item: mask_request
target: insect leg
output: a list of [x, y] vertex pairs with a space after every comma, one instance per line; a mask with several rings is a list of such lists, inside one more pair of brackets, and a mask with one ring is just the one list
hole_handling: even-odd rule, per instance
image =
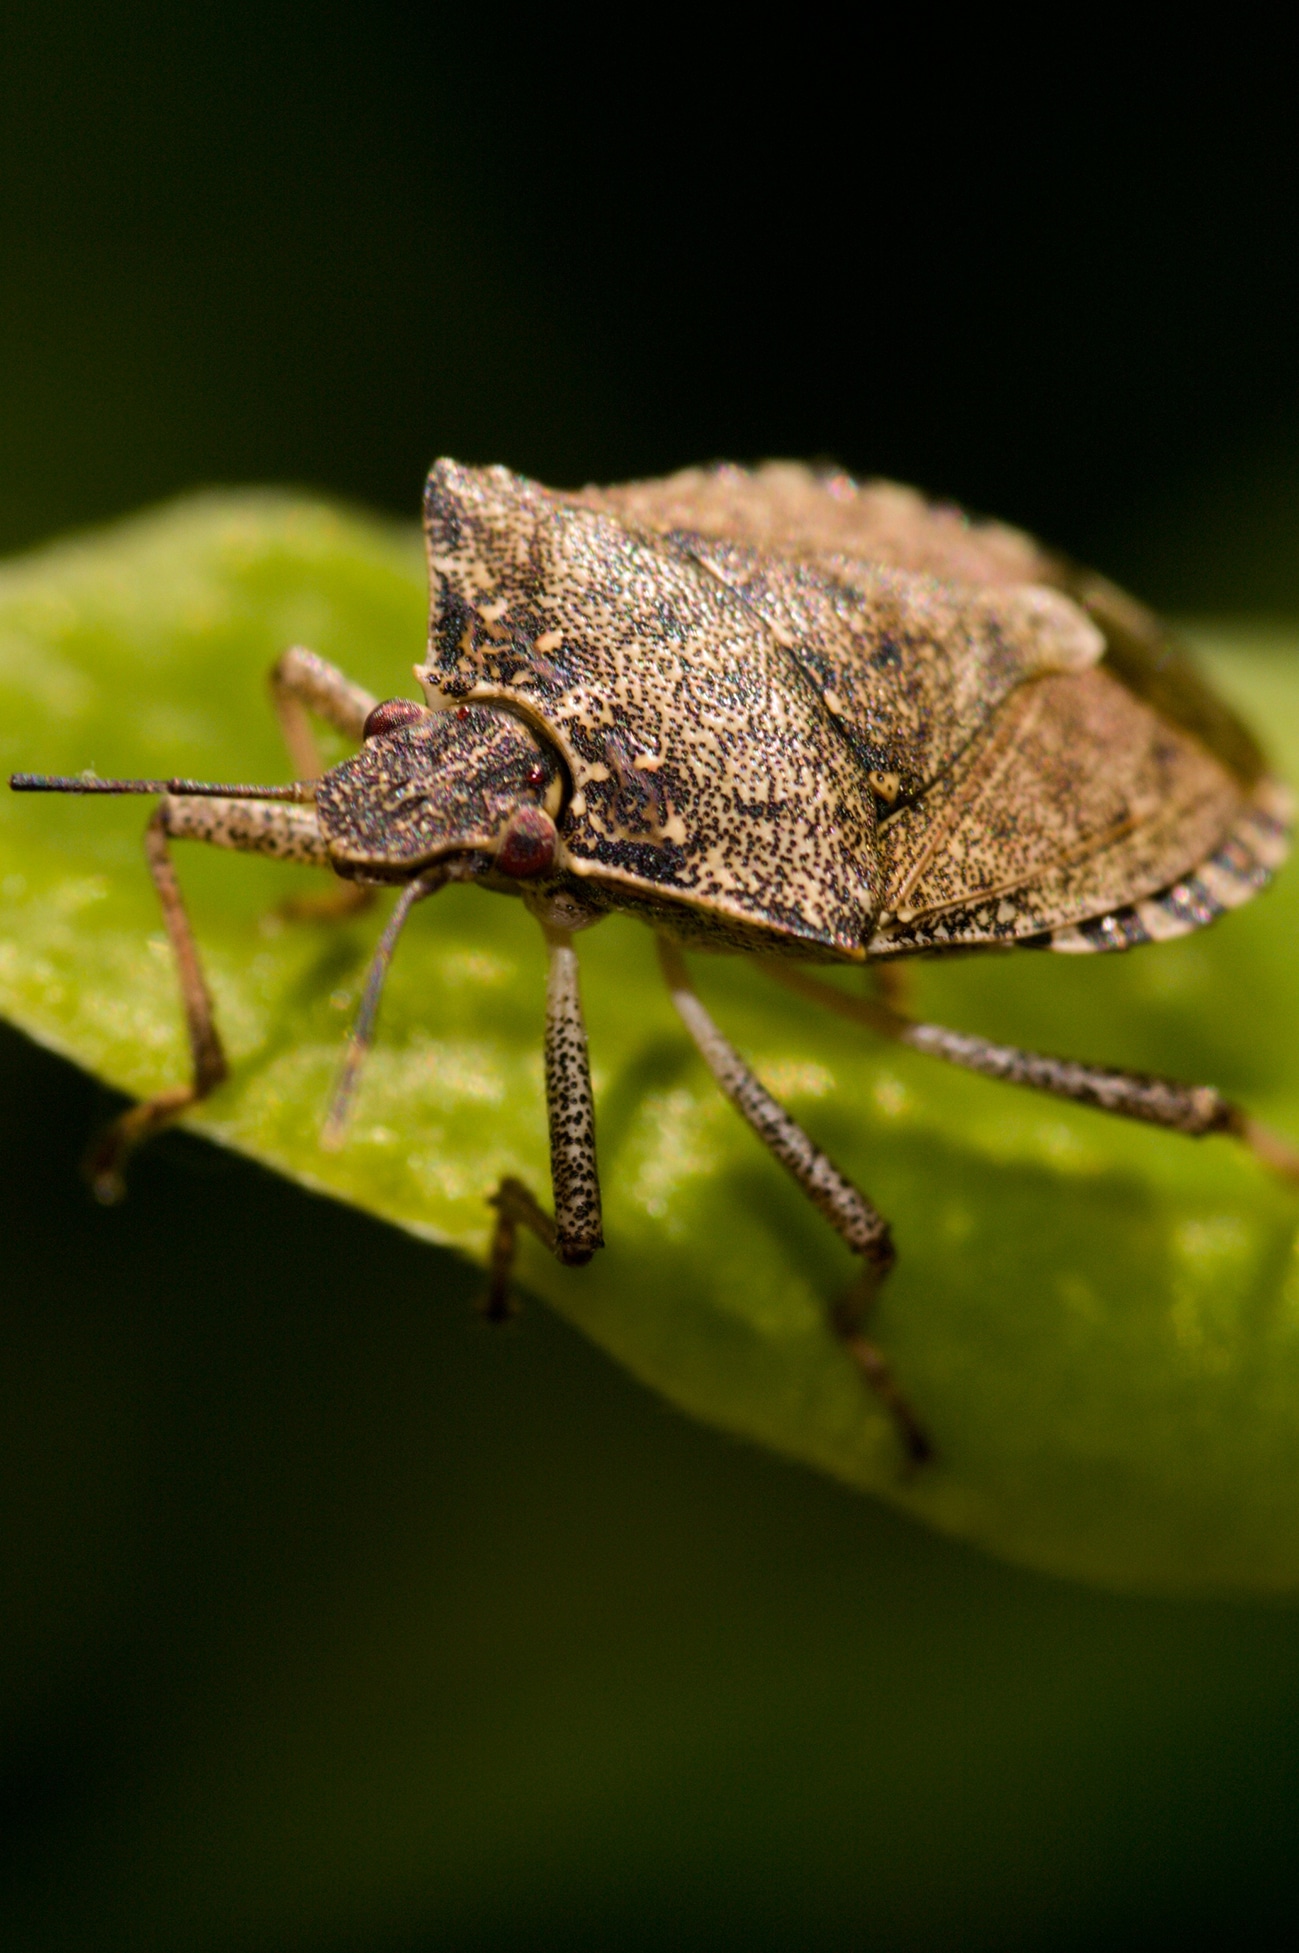
[[875, 1294], [896, 1259], [887, 1223], [866, 1196], [848, 1180], [763, 1086], [715, 1024], [691, 985], [680, 948], [662, 935], [657, 939], [660, 959], [672, 1001], [718, 1085], [760, 1139], [863, 1264], [862, 1274], [847, 1294], [830, 1312], [831, 1327], [865, 1378], [893, 1414], [910, 1461], [918, 1464], [932, 1455], [930, 1443], [898, 1387], [881, 1351], [863, 1335], [864, 1322]]
[[965, 1069], [1117, 1115], [1198, 1138], [1219, 1132], [1239, 1139], [1267, 1166], [1292, 1180], [1299, 1181], [1299, 1152], [1211, 1086], [1191, 1086], [1159, 1076], [1093, 1065], [1030, 1052], [932, 1024], [913, 1022], [885, 1004], [862, 1001], [776, 958], [762, 958], [768, 973], [790, 990], [900, 1042]]
[[875, 996], [882, 1005], [895, 1012], [905, 1015], [910, 1000], [912, 971], [899, 960], [882, 960], [869, 966], [874, 983]]
[[97, 1141], [86, 1161], [86, 1171], [97, 1200], [112, 1205], [124, 1194], [123, 1168], [135, 1148], [211, 1092], [226, 1078], [228, 1069], [199, 955], [170, 855], [170, 838], [198, 838], [218, 846], [328, 867], [329, 862], [313, 809], [284, 803], [168, 796], [161, 799], [144, 832], [146, 859], [159, 899], [176, 967], [193, 1068], [192, 1082], [160, 1093], [123, 1113]]
[[[307, 713], [312, 710], [346, 736], [360, 742], [366, 717], [376, 702], [372, 695], [348, 679], [337, 667], [300, 645], [285, 651], [270, 671], [271, 696], [294, 769], [300, 779], [317, 779], [325, 769]], [[357, 882], [340, 882], [329, 893], [291, 897], [281, 904], [278, 913], [292, 920], [341, 921], [372, 906], [373, 891]]]
[[207, 796], [167, 796], [161, 799], [150, 828], [160, 822], [166, 839], [195, 839], [231, 851], [260, 854], [281, 860], [328, 869], [332, 866], [314, 809], [309, 805]]
[[347, 678], [337, 667], [302, 646], [289, 647], [270, 670], [271, 696], [296, 774], [303, 779], [317, 779], [324, 769], [307, 714], [308, 708], [346, 736], [360, 742], [366, 718], [376, 702], [374, 696]]
[[484, 1311], [492, 1320], [509, 1314], [509, 1286], [519, 1226], [527, 1227], [557, 1259], [568, 1266], [584, 1265], [603, 1244], [601, 1206], [587, 1040], [580, 998], [577, 958], [570, 933], [543, 925], [549, 956], [546, 1003], [545, 1070], [554, 1210], [553, 1220], [521, 1182], [507, 1177], [490, 1200], [498, 1213], [490, 1257], [490, 1288]]

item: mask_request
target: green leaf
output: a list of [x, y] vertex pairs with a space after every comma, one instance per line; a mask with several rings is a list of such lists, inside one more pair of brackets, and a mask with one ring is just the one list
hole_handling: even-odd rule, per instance
[[[875, 1331], [939, 1446], [938, 1462], [906, 1480], [892, 1429], [824, 1329], [824, 1305], [851, 1276], [851, 1261], [715, 1092], [667, 1004], [644, 928], [617, 917], [581, 939], [611, 1246], [586, 1271], [563, 1271], [527, 1242], [524, 1281], [646, 1382], [692, 1413], [879, 1494], [932, 1524], [1023, 1563], [1116, 1586], [1283, 1591], [1299, 1585], [1299, 1199], [1224, 1139], [1195, 1144], [943, 1069], [795, 1002], [742, 960], [694, 958], [703, 996], [767, 1081], [891, 1217], [901, 1260], [879, 1303]], [[416, 912], [397, 956], [349, 1147], [337, 1155], [319, 1149], [320, 1122], [381, 915], [331, 924], [283, 922], [276, 905], [313, 884], [308, 872], [190, 847], [178, 859], [233, 1064], [232, 1081], [186, 1123], [298, 1180], [480, 1259], [488, 1236], [486, 1196], [505, 1172], [548, 1192], [540, 1056], [543, 961], [538, 933], [519, 904], [455, 888]], [[0, 570], [0, 754], [5, 768], [276, 779], [288, 772], [265, 694], [265, 670], [288, 642], [307, 642], [383, 696], [406, 690], [424, 642], [424, 577], [417, 535], [308, 500], [264, 494], [195, 498]], [[926, 1017], [1027, 1045], [1214, 1082], [1291, 1135], [1299, 1135], [1299, 1039], [1294, 1035], [1299, 876], [1199, 937], [1114, 958], [992, 957], [916, 969], [916, 1006]], [[0, 806], [0, 1008], [27, 1033], [136, 1096], [182, 1080], [187, 1069], [173, 974], [139, 848], [140, 803], [4, 796]], [[1291, 642], [1237, 630], [1212, 650], [1217, 679], [1266, 732], [1282, 769], [1299, 774], [1299, 678]]]

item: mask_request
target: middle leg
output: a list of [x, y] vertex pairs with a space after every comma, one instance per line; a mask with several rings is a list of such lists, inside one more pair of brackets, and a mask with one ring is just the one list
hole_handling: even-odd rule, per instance
[[761, 1083], [716, 1025], [692, 987], [680, 948], [666, 937], [657, 938], [660, 960], [672, 1001], [717, 1084], [759, 1138], [863, 1264], [861, 1275], [830, 1313], [831, 1328], [864, 1377], [892, 1414], [911, 1464], [920, 1464], [932, 1455], [932, 1446], [900, 1389], [881, 1350], [864, 1335], [865, 1322], [879, 1287], [896, 1260], [887, 1223], [870, 1201], [829, 1159]]

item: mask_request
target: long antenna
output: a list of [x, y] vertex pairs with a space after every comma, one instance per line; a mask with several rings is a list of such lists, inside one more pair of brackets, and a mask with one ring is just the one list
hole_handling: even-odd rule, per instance
[[9, 782], [11, 790], [18, 792], [56, 792], [74, 794], [122, 794], [178, 795], [308, 802], [315, 799], [315, 783], [310, 781], [276, 785], [257, 785], [202, 782], [178, 777], [162, 780], [102, 779], [88, 772], [73, 776], [51, 776], [21, 773], [11, 774]]
[[321, 1147], [334, 1152], [342, 1147], [363, 1063], [373, 1043], [383, 986], [398, 938], [415, 903], [436, 892], [451, 878], [448, 869], [439, 866], [406, 885], [391, 915], [373, 957], [358, 1013], [351, 1032], [349, 1045], [335, 1088], [321, 1136]]

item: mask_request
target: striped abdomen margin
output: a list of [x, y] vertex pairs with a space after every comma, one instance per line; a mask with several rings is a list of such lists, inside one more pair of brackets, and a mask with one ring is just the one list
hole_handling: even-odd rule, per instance
[[1207, 925], [1224, 912], [1243, 905], [1264, 887], [1289, 854], [1293, 796], [1280, 782], [1265, 777], [1255, 788], [1254, 796], [1218, 849], [1195, 869], [1158, 893], [1086, 922], [1060, 927], [1030, 941], [1063, 953], [1095, 953], [1121, 949], [1182, 936]]

